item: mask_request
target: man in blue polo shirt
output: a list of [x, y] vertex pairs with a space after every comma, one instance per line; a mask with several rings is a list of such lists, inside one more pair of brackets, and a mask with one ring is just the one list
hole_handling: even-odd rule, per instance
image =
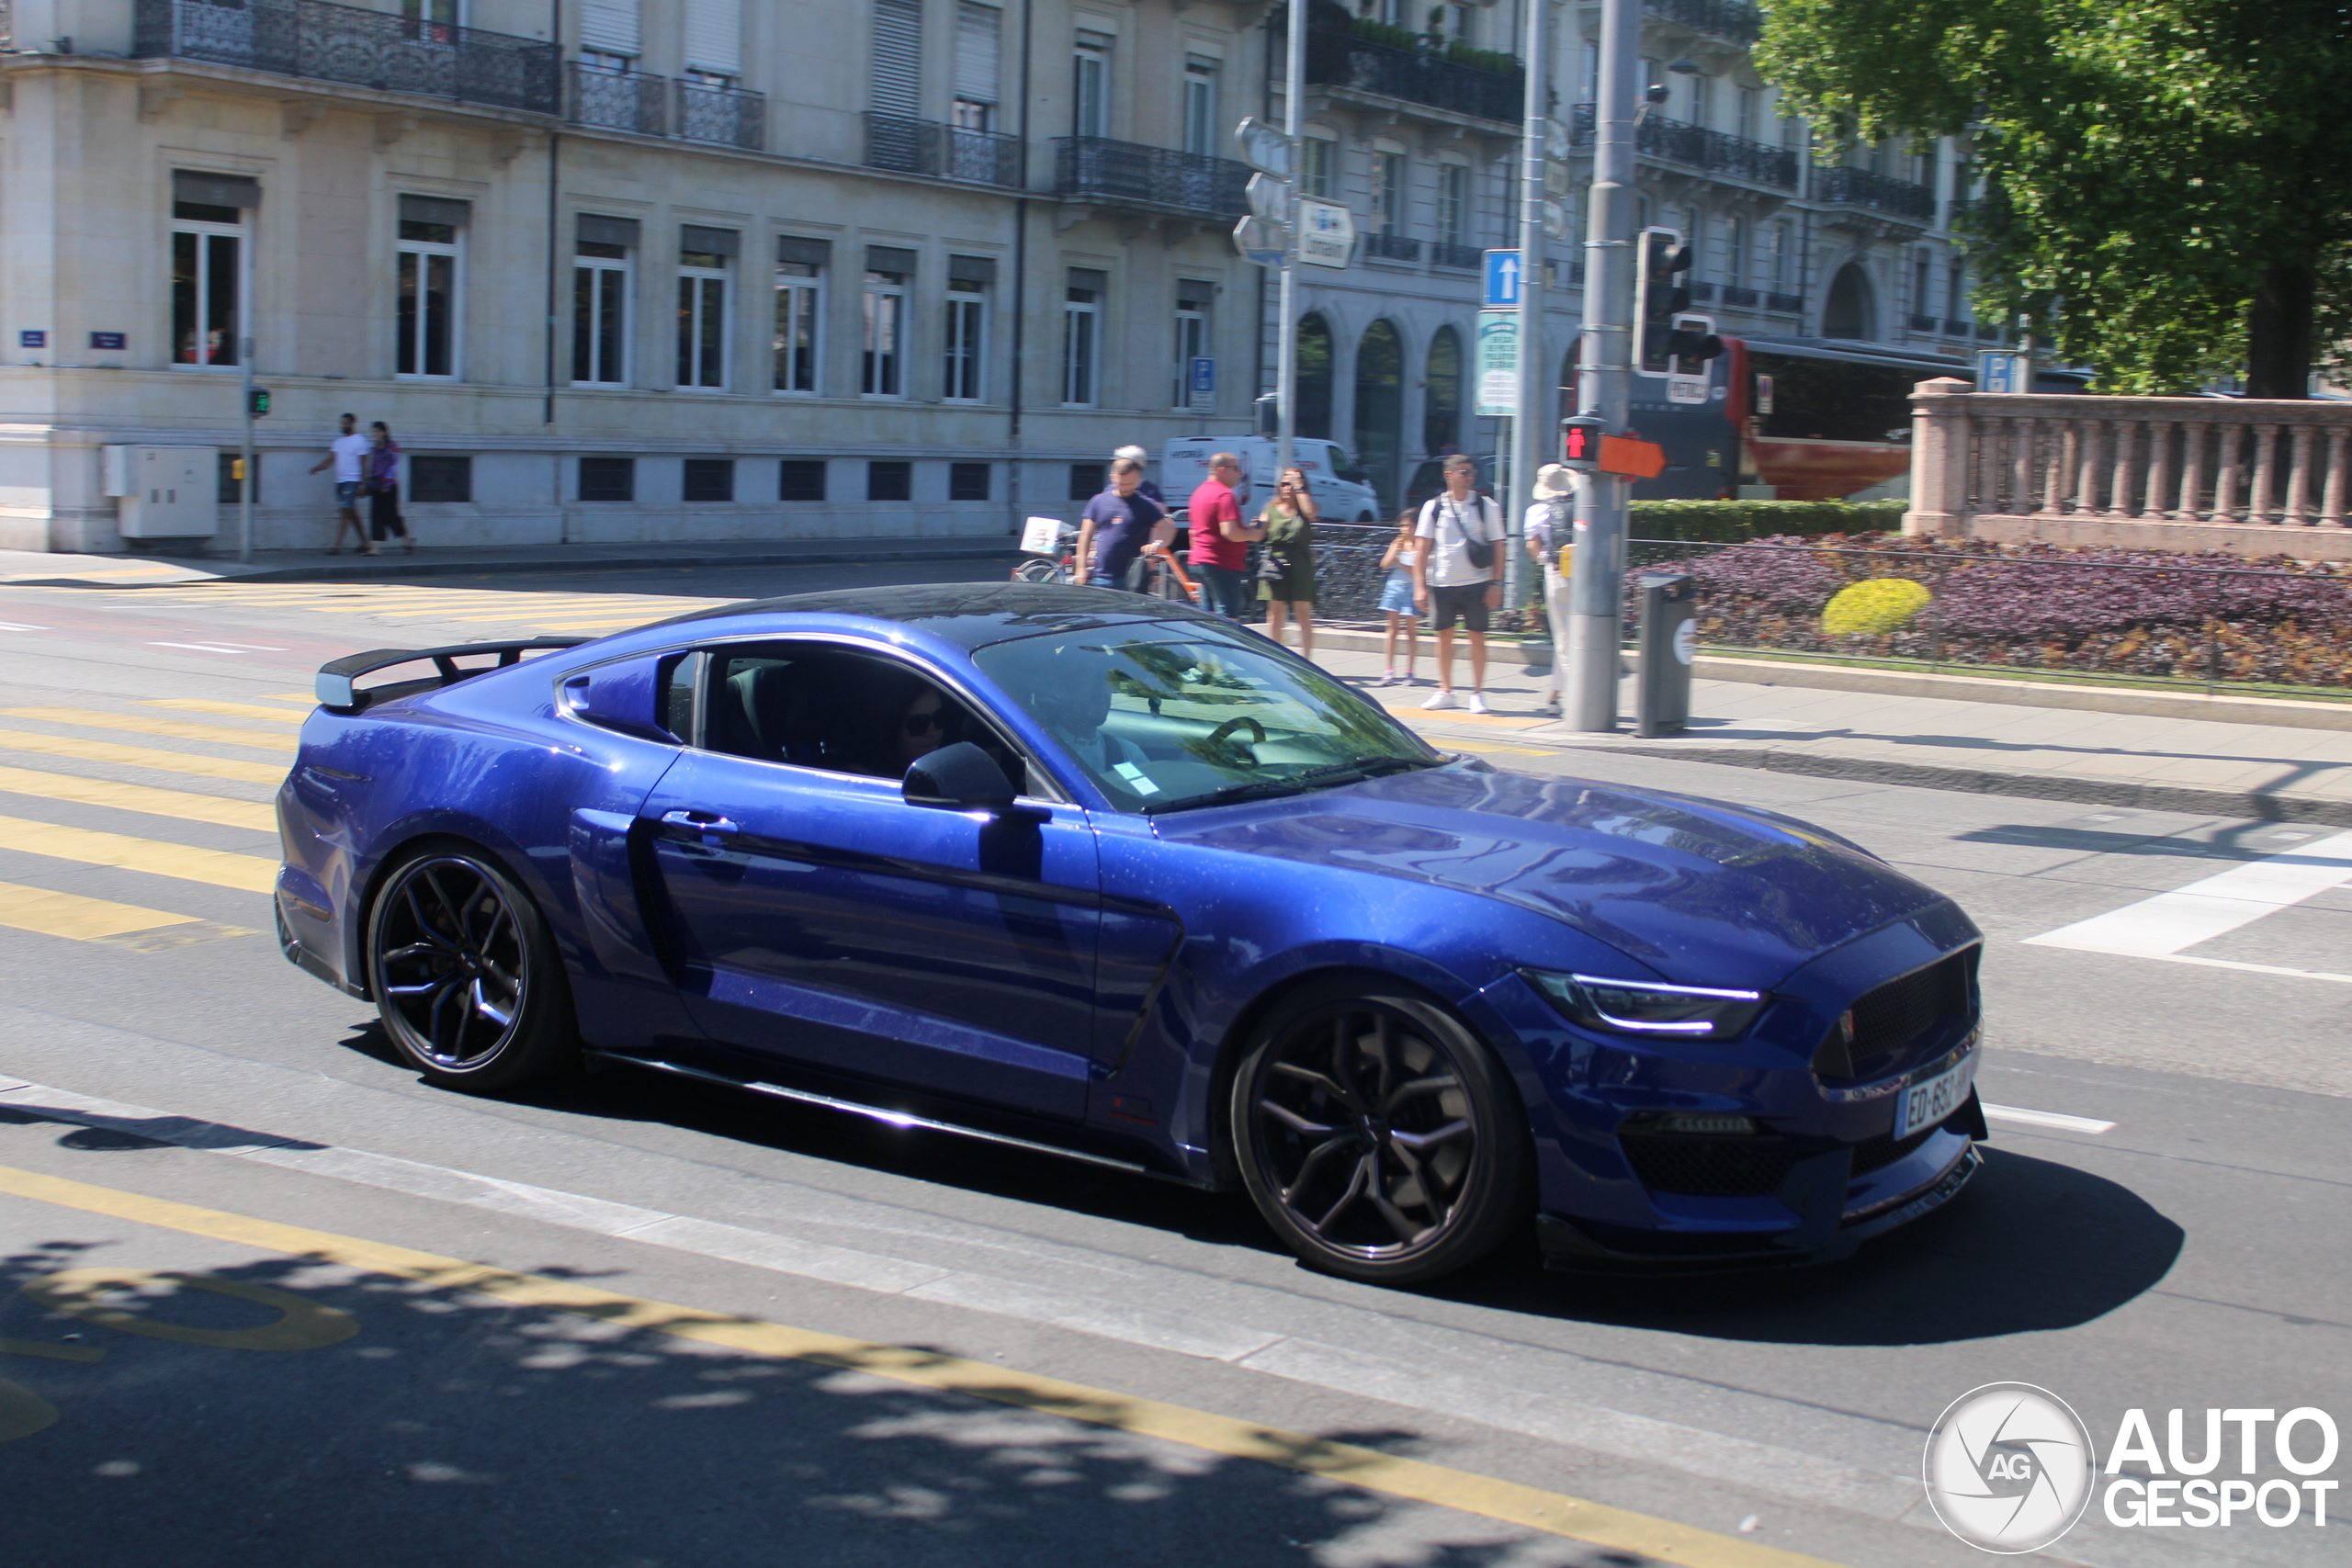
[[1094, 587], [1130, 589], [1130, 577], [1147, 543], [1166, 541], [1174, 533], [1163, 508], [1141, 492], [1142, 463], [1123, 457], [1111, 467], [1112, 486], [1087, 503], [1075, 549], [1079, 581]]

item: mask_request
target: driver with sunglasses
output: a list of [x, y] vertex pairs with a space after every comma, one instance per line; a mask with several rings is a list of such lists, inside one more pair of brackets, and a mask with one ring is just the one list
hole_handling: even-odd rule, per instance
[[909, 765], [947, 743], [950, 716], [942, 693], [935, 687], [924, 683], [907, 704], [895, 733], [899, 774]]

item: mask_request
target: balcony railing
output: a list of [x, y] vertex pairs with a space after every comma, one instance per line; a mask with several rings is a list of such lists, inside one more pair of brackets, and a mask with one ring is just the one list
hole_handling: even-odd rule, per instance
[[1339, 32], [1311, 32], [1307, 39], [1306, 78], [1309, 85], [1343, 88], [1494, 121], [1517, 122], [1523, 111], [1524, 79], [1445, 62]]
[[1016, 189], [1023, 185], [1022, 144], [1018, 137], [960, 128], [922, 119], [869, 111], [865, 115], [865, 165], [876, 168]]
[[1391, 233], [1380, 232], [1363, 235], [1361, 254], [1366, 256], [1403, 262], [1413, 262], [1419, 258], [1420, 242]]
[[1760, 37], [1762, 16], [1757, 6], [1736, 0], [1645, 0], [1644, 9], [1654, 15], [1743, 45], [1754, 45]]
[[[1654, 116], [1644, 118], [1636, 130], [1636, 152], [1661, 161], [1785, 190], [1796, 189], [1798, 163], [1796, 151]], [[1571, 141], [1575, 146], [1589, 146], [1594, 140], [1595, 107], [1589, 103], [1574, 106], [1571, 121]]]
[[567, 119], [576, 124], [657, 137], [665, 136], [671, 83], [665, 76], [591, 69], [571, 62], [568, 66]]
[[440, 97], [552, 116], [561, 110], [560, 61], [555, 44], [316, 0], [253, 0], [239, 6], [214, 5], [206, 0], [136, 0], [132, 55], [141, 58], [178, 58], [381, 90]]
[[675, 85], [673, 116], [673, 134], [680, 139], [757, 151], [764, 148], [765, 95], [745, 90], [681, 82]]
[[1436, 266], [1464, 270], [1476, 270], [1483, 266], [1483, 250], [1479, 247], [1442, 241], [1431, 244], [1431, 260]]
[[1246, 210], [1245, 187], [1251, 170], [1237, 161], [1096, 137], [1055, 138], [1056, 163], [1055, 195], [1065, 198], [1194, 216], [1238, 217]]
[[1821, 203], [1862, 209], [1920, 223], [1932, 221], [1935, 207], [1933, 193], [1925, 186], [1857, 168], [1840, 166], [1816, 170], [1813, 197]]

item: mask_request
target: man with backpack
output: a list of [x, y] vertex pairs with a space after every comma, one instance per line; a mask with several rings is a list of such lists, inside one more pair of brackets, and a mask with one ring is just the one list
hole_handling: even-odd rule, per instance
[[[1476, 715], [1489, 712], [1483, 696], [1489, 613], [1500, 603], [1499, 554], [1507, 532], [1498, 504], [1476, 491], [1476, 468], [1474, 459], [1459, 454], [1447, 457], [1443, 469], [1446, 491], [1424, 504], [1414, 533], [1424, 542], [1413, 558], [1415, 604], [1424, 616], [1430, 618], [1436, 635], [1439, 690], [1424, 705], [1431, 711], [1464, 706]], [[1471, 692], [1464, 705], [1453, 689], [1453, 629], [1458, 619], [1465, 628], [1470, 647]]]

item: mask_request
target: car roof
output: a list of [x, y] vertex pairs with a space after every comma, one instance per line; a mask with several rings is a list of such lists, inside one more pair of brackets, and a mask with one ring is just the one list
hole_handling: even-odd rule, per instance
[[1118, 625], [1173, 621], [1227, 624], [1189, 605], [1105, 589], [1011, 582], [913, 585], [826, 591], [729, 604], [690, 613], [658, 624], [669, 627], [695, 622], [794, 615], [852, 616], [890, 621], [911, 626], [968, 649], [1046, 632], [1080, 630]]

